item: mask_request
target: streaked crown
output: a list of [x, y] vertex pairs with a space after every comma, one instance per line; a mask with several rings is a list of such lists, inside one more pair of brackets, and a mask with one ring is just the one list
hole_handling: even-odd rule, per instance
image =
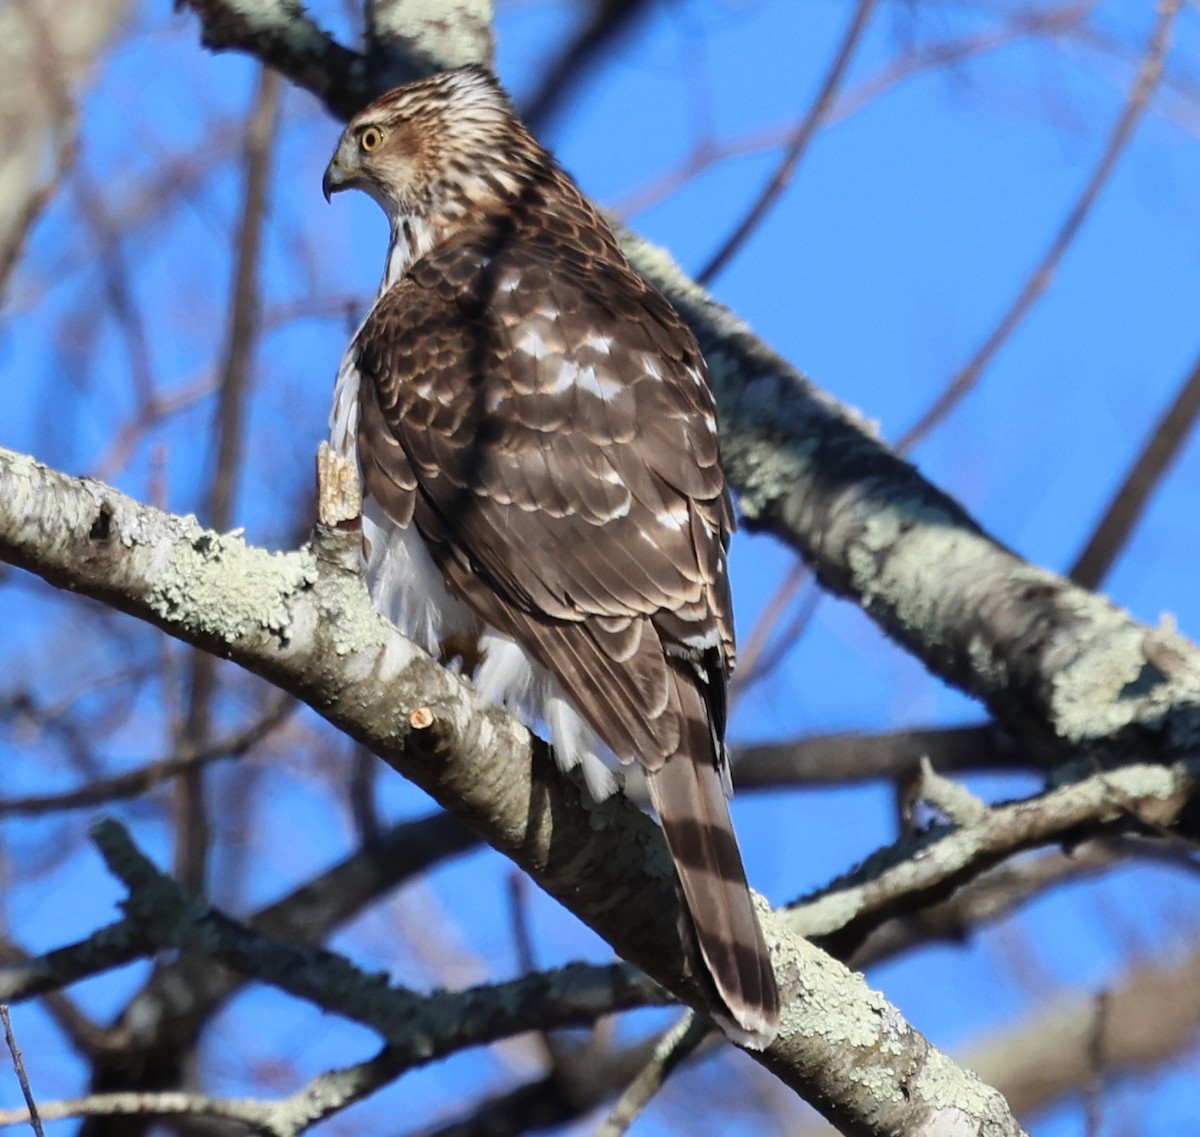
[[381, 96], [356, 115], [345, 128], [323, 182], [326, 195], [346, 188], [359, 188], [371, 195], [394, 222], [404, 217], [427, 218], [441, 213], [460, 214], [468, 209], [501, 205], [518, 192], [532, 170], [549, 159], [521, 124], [508, 97], [493, 75], [482, 67], [472, 66], [438, 74], [397, 88]]

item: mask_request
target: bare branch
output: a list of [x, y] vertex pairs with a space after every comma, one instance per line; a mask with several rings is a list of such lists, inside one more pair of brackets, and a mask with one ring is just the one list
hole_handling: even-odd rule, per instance
[[250, 725], [200, 748], [188, 749], [130, 771], [90, 783], [78, 789], [59, 793], [0, 799], [0, 816], [36, 816], [84, 808], [138, 796], [162, 785], [183, 771], [224, 759], [239, 758], [276, 730], [296, 709], [295, 701], [284, 697], [275, 700], [274, 705]]
[[1173, 25], [1183, 0], [1160, 0], [1157, 19], [1131, 90], [1103, 151], [1087, 182], [1040, 262], [1021, 288], [1012, 304], [969, 362], [955, 375], [933, 404], [896, 444], [898, 452], [908, 452], [943, 420], [975, 385], [983, 372], [1048, 287], [1057, 268], [1089, 213], [1135, 131], [1160, 79]]
[[336, 117], [349, 118], [372, 98], [365, 57], [338, 44], [312, 20], [298, 0], [177, 0], [178, 6], [189, 8], [201, 18], [201, 44], [214, 51], [233, 50], [252, 54], [297, 85], [317, 96]]
[[646, 0], [591, 0], [589, 18], [545, 69], [538, 87], [522, 109], [523, 118], [535, 135], [544, 133], [571, 95], [584, 82], [604, 53], [625, 36], [651, 6]]
[[1131, 838], [1090, 841], [1067, 852], [1054, 851], [995, 867], [955, 892], [948, 900], [887, 921], [868, 935], [850, 961], [861, 969], [935, 941], [962, 942], [977, 933], [984, 925], [1009, 915], [1023, 904], [1046, 893], [1059, 884], [1095, 876], [1141, 856], [1152, 856], [1147, 842], [1135, 843]]
[[625, 963], [599, 967], [577, 964], [504, 983], [424, 995], [388, 984], [385, 976], [364, 973], [338, 954], [301, 947], [270, 937], [226, 916], [153, 867], [117, 822], [108, 819], [95, 826], [92, 834], [110, 869], [131, 891], [124, 905], [127, 915], [158, 947], [197, 951], [229, 967], [378, 1031], [388, 1044], [395, 1073], [452, 1052], [526, 1031], [589, 1023], [599, 1014], [666, 1001], [670, 997], [648, 978]]
[[1096, 997], [1068, 993], [1013, 1030], [1002, 1033], [968, 1052], [967, 1061], [995, 1084], [1001, 1085], [1015, 1112], [1027, 1117], [1070, 1095], [1085, 1091], [1097, 1073], [1096, 1056], [1102, 1056], [1101, 1071], [1109, 1078], [1153, 1067], [1184, 1052], [1195, 1040], [1200, 1024], [1200, 951], [1194, 948], [1180, 958], [1135, 966], [1113, 980], [1105, 991], [1102, 1021], [1098, 1021]]
[[938, 826], [882, 850], [817, 896], [798, 903], [792, 911], [792, 927], [841, 959], [850, 957], [868, 933], [890, 917], [912, 913], [947, 897], [959, 886], [1015, 853], [1049, 844], [1133, 830], [1161, 831], [1178, 822], [1200, 791], [1200, 764], [1186, 759], [1169, 768], [1157, 765], [1129, 766], [1097, 773], [1032, 798], [986, 810], [972, 824], [956, 827]]
[[[277, 143], [280, 100], [280, 78], [266, 67], [260, 69], [257, 89], [246, 120], [243, 147], [243, 189], [224, 348], [220, 367], [216, 411], [211, 430], [214, 450], [202, 518], [221, 532], [231, 527], [238, 476], [242, 463], [244, 420], [255, 351], [261, 328], [261, 260], [272, 160]], [[204, 766], [193, 764], [182, 770], [173, 787], [175, 870], [180, 879], [198, 891], [205, 891], [212, 829], [205, 792], [206, 782]], [[196, 652], [189, 660], [185, 711], [175, 738], [179, 749], [200, 749], [211, 745], [212, 707], [219, 688], [216, 659], [210, 653]]]
[[312, 20], [297, 0], [176, 0], [201, 18], [203, 45], [215, 51], [234, 50], [253, 55], [297, 85], [317, 95], [336, 118], [348, 119], [382, 90], [442, 67], [486, 60], [491, 44], [491, 0], [438, 0], [431, 6], [430, 0], [372, 0], [371, 25], [376, 43], [387, 47], [381, 58], [369, 59], [338, 44]]
[[44, 1137], [44, 1132], [38, 1108], [34, 1098], [24, 1065], [22, 1054], [16, 1042], [12, 1029], [8, 1006], [0, 1002], [0, 1022], [3, 1026], [4, 1037], [13, 1061], [14, 1067], [27, 1107], [29, 1120], [36, 1137]]
[[57, 949], [39, 957], [7, 962], [0, 966], [0, 1001], [7, 1003], [21, 1002], [64, 987], [95, 974], [126, 964], [151, 953], [155, 949], [152, 941], [135, 925], [127, 920], [122, 920], [98, 930], [82, 941]]
[[1153, 494], [1191, 434], [1200, 410], [1200, 360], [1198, 360], [1167, 410], [1154, 426], [1141, 451], [1068, 574], [1072, 580], [1084, 587], [1098, 588], [1125, 546]]
[[[1059, 37], [1079, 27], [1095, 7], [1098, 0], [1075, 0], [1052, 7], [1033, 6], [1003, 13], [1004, 21], [997, 28], [960, 38], [940, 40], [914, 48], [907, 48], [873, 75], [841, 94], [823, 116], [824, 126], [841, 123], [905, 81], [933, 70], [949, 70], [1027, 39]], [[728, 142], [703, 136], [677, 167], [640, 188], [625, 194], [612, 207], [612, 213], [626, 219], [654, 206], [707, 169], [724, 162], [786, 147], [796, 134], [795, 124], [754, 131]]]
[[911, 776], [925, 756], [939, 772], [1047, 770], [1063, 758], [1063, 751], [1031, 739], [1016, 739], [994, 723], [974, 726], [928, 728], [869, 734], [854, 732], [812, 736], [781, 743], [738, 746], [733, 754], [734, 783], [739, 790], [850, 784], [873, 779], [891, 780]]
[[[721, 412], [723, 458], [748, 526], [768, 530], [797, 546], [827, 589], [853, 599], [887, 632], [945, 680], [981, 698], [1004, 727], [1066, 748], [1096, 742], [1149, 755], [1184, 739], [1178, 714], [1192, 721], [1200, 688], [1200, 654], [1181, 637], [1168, 636], [1181, 653], [1171, 676], [1147, 669], [1146, 630], [1108, 602], [1020, 559], [988, 537], [960, 507], [872, 437], [864, 425], [808, 383], [753, 336], [746, 326], [680, 273], [668, 257], [623, 231], [622, 237], [640, 269], [666, 292], [696, 332], [708, 359]], [[1134, 693], [1140, 680], [1149, 684], [1145, 699]]]
[[875, 7], [875, 0], [857, 0], [855, 10], [837, 51], [808, 112], [796, 130], [782, 159], [751, 208], [696, 277], [697, 283], [707, 285], [719, 274], [754, 231], [789, 184], [815, 132], [819, 128], [860, 42]]
[[[865, 968], [936, 940], [962, 942], [988, 923], [1008, 917], [1021, 905], [1043, 894], [1061, 882], [1084, 879], [1136, 858], [1158, 858], [1158, 847], [1148, 842], [1119, 839], [1084, 843], [1068, 853], [1053, 852], [999, 866], [957, 891], [949, 900], [909, 915], [890, 919], [868, 937], [851, 961], [856, 968]], [[474, 1112], [423, 1137], [515, 1137], [530, 1130], [529, 1118], [537, 1118], [543, 1127], [576, 1120], [610, 1098], [653, 1061], [661, 1040], [652, 1039], [601, 1057], [588, 1065], [593, 1076], [584, 1084], [564, 1086], [558, 1072], [478, 1104]], [[1171, 863], [1188, 871], [1200, 870], [1186, 855], [1170, 854]]]
[[[252, 929], [301, 947], [319, 944], [333, 930], [389, 889], [441, 861], [478, 845], [480, 838], [449, 815], [438, 814], [393, 826], [370, 844], [248, 919]], [[239, 973], [213, 967], [193, 969], [180, 962], [161, 965], [126, 1010], [140, 1026], [138, 1030], [121, 1018], [111, 1031], [103, 1032], [73, 1014], [62, 1025], [78, 1048], [95, 1058], [118, 1049], [117, 1061], [132, 1062], [134, 1053], [161, 1055], [165, 1046], [188, 1046], [211, 1016], [246, 982]], [[155, 953], [159, 945], [134, 924], [125, 919], [96, 932], [83, 941], [32, 958], [14, 948], [0, 949], [0, 1001], [17, 1002], [50, 994], [84, 978]], [[60, 1021], [64, 1007], [49, 1007]]]
[[0, 296], [4, 295], [11, 274], [20, 257], [28, 233], [56, 191], [75, 154], [75, 99], [100, 53], [123, 22], [131, 5], [127, 0], [15, 0], [0, 8], [0, 163]]
[[651, 1058], [618, 1099], [604, 1121], [595, 1131], [595, 1137], [622, 1137], [641, 1114], [675, 1068], [690, 1057], [713, 1032], [712, 1027], [703, 1020], [689, 1012], [672, 1028], [660, 1037]]
[[[74, 1117], [131, 1116], [146, 1117], [207, 1117], [239, 1122], [261, 1130], [269, 1114], [269, 1106], [257, 1100], [213, 1098], [205, 1095], [176, 1092], [151, 1093], [95, 1094], [80, 1098], [42, 1103], [41, 1115], [48, 1122]], [[17, 1125], [29, 1120], [29, 1112], [22, 1110], [0, 1110], [0, 1126]]]

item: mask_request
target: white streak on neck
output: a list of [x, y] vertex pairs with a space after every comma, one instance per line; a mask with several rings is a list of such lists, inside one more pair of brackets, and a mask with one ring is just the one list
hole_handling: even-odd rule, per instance
[[428, 219], [414, 215], [399, 214], [391, 218], [391, 234], [384, 272], [379, 291], [380, 297], [406, 275], [412, 264], [430, 252], [436, 242], [436, 228]]

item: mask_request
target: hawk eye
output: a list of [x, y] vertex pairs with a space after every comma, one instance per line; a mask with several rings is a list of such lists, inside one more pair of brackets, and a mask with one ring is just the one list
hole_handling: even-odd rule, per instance
[[359, 133], [359, 143], [362, 150], [368, 153], [375, 151], [382, 145], [383, 139], [383, 134], [381, 130], [374, 126], [367, 126]]

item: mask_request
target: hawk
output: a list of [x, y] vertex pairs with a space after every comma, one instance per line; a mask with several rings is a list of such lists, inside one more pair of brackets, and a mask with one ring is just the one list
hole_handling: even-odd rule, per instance
[[562, 768], [580, 766], [592, 795], [602, 799], [616, 784], [598, 749], [642, 763], [715, 997], [714, 1016], [739, 1043], [763, 1048], [778, 1030], [778, 995], [770, 958], [754, 910], [727, 806], [726, 686], [735, 653], [726, 557], [734, 517], [721, 468], [714, 402], [699, 345], [672, 306], [631, 268], [609, 228], [557, 163], [528, 133], [492, 73], [470, 66], [401, 86], [374, 101], [347, 125], [323, 178], [324, 196], [353, 187], [370, 194], [390, 220], [391, 236], [380, 292], [338, 369], [331, 423], [333, 447], [357, 461], [362, 481], [364, 558], [373, 601], [402, 631], [436, 655], [445, 643], [468, 644], [478, 691], [545, 725]]

